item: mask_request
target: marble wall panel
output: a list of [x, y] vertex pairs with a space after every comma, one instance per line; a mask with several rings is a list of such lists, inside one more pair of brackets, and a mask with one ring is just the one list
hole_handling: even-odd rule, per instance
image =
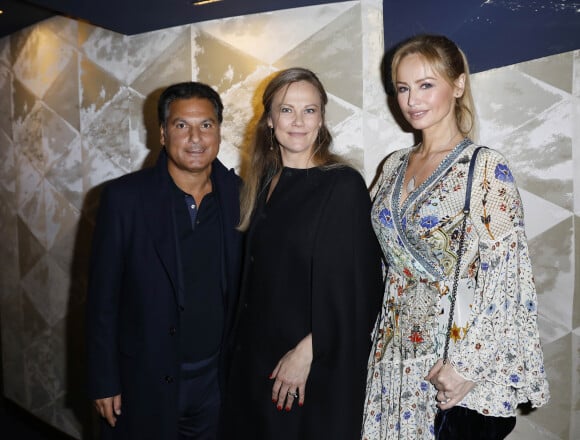
[[360, 5], [355, 5], [302, 43], [275, 62], [278, 67], [285, 67], [300, 65], [310, 68], [319, 76], [328, 93], [335, 95], [357, 106], [362, 107], [362, 69], [363, 63], [362, 40], [362, 22], [360, 18]]
[[9, 135], [1, 129], [0, 132], [0, 185], [4, 190], [14, 194], [16, 189], [16, 161], [13, 144]]
[[[250, 15], [241, 17], [236, 17], [202, 23], [195, 26], [229, 44], [233, 47], [267, 64], [273, 64], [281, 57], [289, 52], [340, 16], [346, 11], [359, 3], [357, 0], [323, 5], [292, 9], [282, 11]], [[378, 53], [382, 53], [381, 47]]]
[[575, 97], [580, 97], [580, 50], [578, 50], [573, 52], [573, 75], [572, 82], [573, 80], [572, 92]]
[[11, 50], [10, 39], [9, 35], [4, 37], [0, 38], [0, 64], [5, 66], [9, 66], [12, 64], [11, 55]]
[[118, 94], [123, 86], [123, 83], [91, 60], [87, 57], [82, 57], [80, 63], [80, 125], [83, 127], [87, 126], [109, 101]]
[[12, 138], [12, 124], [11, 120], [12, 116], [12, 76], [12, 72], [8, 66], [0, 64], [0, 99], [3, 104], [0, 108], [0, 130], [6, 133], [8, 137]]
[[529, 241], [529, 246], [538, 297], [538, 323], [544, 343], [552, 342], [569, 334], [572, 329], [572, 310], [571, 305], [574, 298], [574, 247], [573, 243], [574, 231], [572, 218], [568, 218], [555, 226]]
[[61, 39], [47, 27], [44, 26], [40, 27], [34, 27], [18, 54], [13, 68], [20, 81], [26, 85], [38, 98], [42, 98], [54, 81], [67, 66], [75, 54], [74, 48]]
[[46, 239], [45, 235], [46, 227], [45, 202], [42, 181], [42, 175], [25, 156], [21, 156], [18, 161], [18, 167], [16, 200], [19, 214], [30, 230], [41, 243], [46, 247]]
[[[78, 131], [80, 127], [79, 102], [79, 89], [76, 85], [78, 84], [79, 68], [78, 56], [76, 52], [71, 57], [67, 65], [54, 81], [45, 94], [43, 99], [47, 106], [62, 117], [66, 121], [76, 130]], [[73, 83], [76, 87], [69, 87]]]
[[[572, 326], [576, 331], [580, 331], [580, 277], [575, 277], [574, 288], [574, 299], [572, 307], [573, 313]], [[574, 217], [574, 225], [575, 231], [578, 231], [580, 227], [580, 218], [576, 214]], [[574, 239], [575, 249], [580, 249], [580, 234], [575, 234]], [[575, 262], [575, 273], [580, 273], [580, 259], [576, 255]], [[580, 363], [579, 361], [577, 370], [580, 375]], [[578, 356], [580, 356], [580, 351], [577, 351]], [[577, 397], [580, 399], [580, 396]], [[580, 408], [580, 406], [576, 407]]]
[[20, 275], [19, 267], [18, 230], [18, 226], [14, 193], [6, 190], [0, 186], [0, 266], [3, 270], [0, 270], [0, 300], [15, 293], [17, 288]]
[[[571, 346], [572, 360], [572, 373], [570, 382], [571, 386], [572, 396], [570, 404], [571, 411], [570, 412], [570, 438], [580, 438], [580, 328], [576, 328], [572, 333], [572, 342]], [[576, 299], [580, 298], [577, 294]]]
[[501, 138], [496, 138], [491, 145], [503, 152], [509, 162], [519, 186], [542, 197], [551, 202], [571, 211], [573, 207], [573, 168], [572, 164], [573, 106], [572, 99], [564, 98], [562, 101], [546, 110], [540, 116], [526, 122]]
[[20, 217], [17, 217], [17, 223], [18, 229], [17, 233], [18, 255], [18, 259], [20, 276], [27, 274], [38, 262], [46, 252], [46, 248], [36, 237]]
[[550, 107], [559, 103], [568, 96], [566, 92], [556, 88], [550, 84], [544, 83], [517, 70], [513, 67], [506, 67], [473, 75], [473, 89], [481, 130], [481, 140], [491, 145], [495, 144], [495, 139], [502, 139], [516, 128], [537, 117]]
[[574, 52], [568, 52], [547, 58], [543, 58], [518, 64], [514, 67], [520, 71], [528, 74], [533, 77], [540, 79], [544, 82], [572, 94], [574, 71], [573, 67], [574, 59]]
[[32, 110], [34, 107], [37, 99], [32, 92], [19, 81], [17, 77], [14, 77], [12, 84], [13, 91], [12, 100], [13, 113], [12, 116], [12, 121], [20, 122], [24, 120]]
[[[165, 31], [160, 31], [140, 36], [131, 41], [131, 47], [128, 55], [130, 60], [145, 60], [148, 64], [134, 65], [133, 78], [129, 78], [128, 83], [143, 96], [147, 96], [157, 89], [174, 83], [191, 80], [192, 76], [192, 67], [191, 26], [183, 26], [182, 27], [172, 28], [170, 34], [172, 38], [168, 41], [164, 41], [164, 37]], [[168, 45], [160, 46], [159, 41], [163, 41]]]
[[[153, 162], [160, 148], [155, 103], [162, 88], [171, 83], [193, 79], [215, 85], [225, 104], [220, 159], [229, 166], [238, 168], [247, 140], [248, 128], [254, 124], [265, 79], [277, 70], [299, 64], [317, 71], [329, 93], [328, 121], [335, 139], [335, 149], [360, 167], [370, 185], [382, 160], [389, 152], [414, 144], [413, 135], [402, 129], [392, 103], [383, 93], [380, 72], [383, 51], [382, 0], [359, 0], [205, 22], [131, 36], [122, 35], [62, 17], [50, 19], [0, 40], [0, 99], [12, 105], [0, 108], [0, 266], [0, 311], [5, 395], [75, 438], [92, 438], [83, 395], [83, 315], [89, 247], [98, 192], [104, 182]], [[500, 150], [510, 161], [524, 200], [530, 251], [539, 294], [539, 322], [553, 398], [549, 405], [520, 418], [509, 440], [578, 439], [579, 371], [580, 286], [575, 275], [580, 266], [575, 254], [580, 245], [574, 213], [580, 199], [580, 123], [580, 50], [473, 75], [473, 85], [481, 123], [481, 142]]]
[[80, 135], [76, 132], [74, 137], [71, 141], [62, 155], [46, 170], [45, 177], [50, 184], [74, 206], [79, 210], [82, 210], [83, 196], [82, 155]]

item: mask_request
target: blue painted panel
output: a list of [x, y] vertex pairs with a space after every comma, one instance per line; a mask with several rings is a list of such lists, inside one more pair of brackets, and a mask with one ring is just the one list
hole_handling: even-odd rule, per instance
[[472, 72], [482, 71], [578, 49], [580, 49], [580, 1], [517, 0], [383, 0], [385, 45], [387, 49], [406, 38], [419, 33], [444, 34], [456, 42], [466, 53]]

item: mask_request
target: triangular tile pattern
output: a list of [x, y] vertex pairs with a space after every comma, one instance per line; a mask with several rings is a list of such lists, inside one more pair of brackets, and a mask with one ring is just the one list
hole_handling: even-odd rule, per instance
[[523, 203], [525, 216], [524, 217], [526, 234], [529, 240], [535, 238], [559, 223], [564, 220], [573, 216], [572, 212], [559, 206], [548, 200], [526, 190], [520, 187], [519, 190]]
[[574, 253], [573, 230], [573, 218], [568, 218], [537, 237], [529, 241], [530, 254], [534, 270], [535, 279], [539, 302], [540, 329], [544, 342], [551, 342], [569, 333], [572, 329], [572, 310], [570, 306], [574, 299], [574, 293], [572, 287], [574, 283]]
[[[75, 52], [72, 46], [68, 45], [50, 30], [46, 28], [34, 27], [31, 33], [17, 55], [17, 59], [13, 66], [15, 74], [38, 98], [43, 98], [45, 93], [55, 80], [75, 56]], [[49, 51], [43, 50], [48, 47], [53, 49]]]
[[10, 39], [7, 37], [3, 37], [5, 38], [0, 39], [0, 64], [4, 66], [11, 66], [12, 63], [11, 58], [11, 45], [5, 42]]
[[0, 187], [0, 244], [0, 265], [2, 269], [0, 272], [0, 313], [2, 313], [1, 301], [15, 292], [17, 288], [20, 276], [19, 261], [18, 226], [16, 211], [16, 206], [14, 193], [7, 191]]
[[12, 84], [13, 91], [12, 108], [13, 114], [11, 120], [18, 122], [24, 120], [36, 103], [36, 98], [32, 92], [19, 81], [17, 77], [14, 77]]
[[20, 276], [25, 276], [36, 264], [42, 257], [46, 253], [46, 249], [28, 228], [21, 218], [18, 218], [18, 243], [19, 249], [18, 249], [20, 272]]
[[103, 106], [119, 93], [123, 87], [123, 83], [96, 64], [87, 57], [82, 57], [80, 63], [80, 122], [81, 130], [90, 124], [97, 114], [102, 111]]
[[110, 161], [126, 172], [133, 171], [129, 134], [130, 124], [129, 108], [130, 110], [130, 100], [135, 99], [140, 99], [136, 95], [134, 91], [126, 87], [122, 87], [119, 93], [107, 102], [87, 127], [83, 127], [82, 133], [83, 139], [83, 143], [91, 146], [91, 148], [99, 151]]
[[575, 97], [580, 98], [580, 50], [573, 51], [573, 79], [572, 77], [573, 82], [572, 93]]
[[192, 64], [191, 33], [190, 25], [170, 29], [171, 41], [166, 41], [167, 46], [159, 47], [159, 42], [164, 40], [165, 31], [160, 31], [141, 36], [131, 37], [130, 41], [134, 50], [130, 54], [130, 58], [141, 60], [141, 63], [135, 66], [128, 84], [142, 95], [147, 96], [156, 90], [178, 82], [188, 81], [192, 79]]
[[526, 73], [533, 77], [539, 79], [548, 84], [572, 94], [573, 92], [573, 81], [574, 69], [573, 71], [574, 58], [573, 51], [561, 54], [552, 56], [548, 58], [543, 58], [522, 63], [517, 65], [516, 69]]
[[23, 346], [26, 347], [30, 345], [50, 328], [46, 320], [40, 312], [37, 307], [26, 294], [21, 294], [21, 309], [20, 313], [22, 317], [26, 317], [26, 322], [22, 324], [21, 337]]
[[[83, 28], [83, 35], [82, 48], [87, 58], [124, 84], [130, 84], [150, 66], [155, 65], [157, 60], [166, 52], [171, 51], [177, 40], [183, 37], [184, 27], [179, 27], [133, 36], [126, 36], [98, 28]], [[186, 53], [181, 55], [185, 57]]]
[[45, 177], [50, 184], [58, 191], [74, 206], [80, 211], [82, 207], [83, 197], [82, 155], [80, 136], [77, 134], [66, 147], [67, 147], [63, 154], [46, 170]]
[[78, 55], [74, 53], [68, 64], [48, 89], [44, 96], [44, 101], [46, 105], [58, 114], [71, 125], [77, 132], [80, 128], [79, 103], [79, 87], [70, 87], [70, 84], [77, 84], [79, 74]]
[[[298, 45], [282, 57], [276, 61], [276, 65], [281, 67], [302, 66], [310, 68], [319, 76], [327, 91], [357, 106], [362, 107], [362, 72], [361, 67], [363, 62], [362, 55], [362, 22], [360, 18], [360, 6], [356, 5], [345, 12], [308, 39]], [[346, 79], [348, 86], [344, 85]]]
[[[223, 93], [231, 88], [235, 87], [262, 66], [261, 62], [252, 56], [237, 49], [222, 41], [202, 32], [196, 32], [192, 37], [193, 53], [195, 54], [196, 80], [212, 85], [219, 93]], [[215, 56], [216, 52], [222, 54], [219, 58]]]
[[12, 96], [12, 81], [13, 77], [10, 69], [6, 66], [0, 64], [0, 96], [3, 104], [0, 108], [0, 130], [6, 133], [6, 134], [10, 139], [12, 136], [12, 127], [11, 120], [12, 114], [11, 110]]
[[530, 120], [508, 133], [501, 139], [495, 139], [492, 144], [506, 156], [519, 186], [569, 210], [573, 211], [573, 166], [572, 157], [573, 151], [572, 144], [574, 125], [573, 120], [571, 99], [567, 97], [557, 104], [544, 111], [541, 116]]
[[16, 189], [16, 160], [12, 140], [5, 131], [0, 129], [0, 186], [7, 191], [14, 193]]
[[[572, 307], [573, 312], [572, 319], [572, 326], [575, 331], [580, 332], [580, 294], [577, 292], [580, 292], [580, 276], [575, 276], [573, 288], [575, 293], [574, 300]], [[577, 257], [577, 251], [575, 254], [575, 274], [580, 273], [580, 258]], [[574, 222], [574, 230], [578, 231], [580, 227], [580, 216], [575, 215], [573, 218]], [[575, 233], [574, 238], [575, 250], [580, 249], [580, 234]], [[578, 357], [579, 357], [578, 361], [580, 362], [580, 351], [577, 351]]]
[[18, 213], [29, 229], [42, 244], [46, 247], [46, 227], [45, 204], [41, 173], [36, 169], [26, 157], [20, 157], [18, 164], [17, 189], [16, 197], [18, 209]]
[[324, 27], [335, 20], [346, 11], [359, 3], [354, 1], [293, 9], [282, 11], [251, 15], [220, 20], [215, 20], [195, 25], [205, 32], [237, 49], [267, 64], [273, 64], [283, 56], [317, 33]]

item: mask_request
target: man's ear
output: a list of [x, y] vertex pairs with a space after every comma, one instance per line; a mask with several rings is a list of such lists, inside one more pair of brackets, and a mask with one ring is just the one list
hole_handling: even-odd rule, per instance
[[165, 130], [163, 125], [164, 124], [160, 125], [160, 142], [161, 146], [165, 146], [166, 142], [166, 137]]

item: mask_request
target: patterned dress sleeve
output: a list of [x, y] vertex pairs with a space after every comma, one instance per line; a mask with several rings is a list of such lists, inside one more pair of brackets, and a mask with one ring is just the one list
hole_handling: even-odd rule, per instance
[[537, 326], [537, 298], [525, 233], [522, 202], [512, 174], [506, 161], [497, 151], [487, 149], [482, 151], [477, 160], [472, 191], [471, 222], [478, 242], [479, 264], [475, 296], [466, 338], [459, 342], [451, 356], [450, 362], [462, 376], [478, 383], [470, 399], [491, 400], [511, 394], [514, 398], [511, 404], [530, 401], [533, 406], [539, 406], [548, 401], [549, 393], [543, 363], [543, 357]]

